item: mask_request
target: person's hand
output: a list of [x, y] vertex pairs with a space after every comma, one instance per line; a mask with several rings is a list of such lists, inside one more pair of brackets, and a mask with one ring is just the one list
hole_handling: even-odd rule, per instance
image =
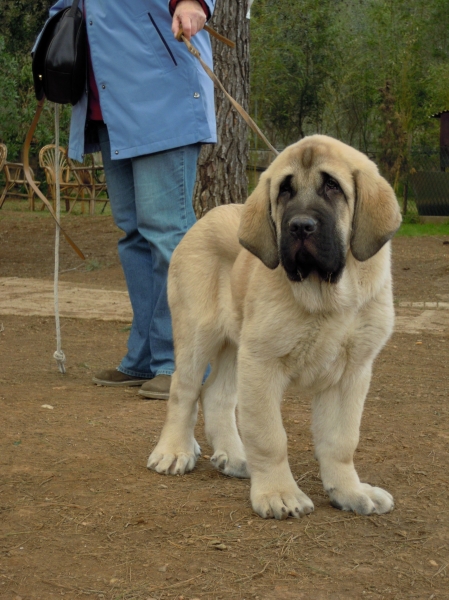
[[172, 31], [177, 40], [180, 33], [181, 28], [184, 35], [188, 40], [204, 27], [206, 20], [206, 16], [200, 3], [195, 0], [181, 0], [177, 5], [173, 15], [172, 26]]

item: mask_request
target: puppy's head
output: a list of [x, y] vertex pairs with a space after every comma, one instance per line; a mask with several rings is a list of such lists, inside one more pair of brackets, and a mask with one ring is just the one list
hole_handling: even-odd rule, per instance
[[240, 243], [257, 257], [270, 269], [275, 269], [281, 263], [291, 281], [302, 281], [313, 273], [323, 280], [336, 283], [344, 268], [349, 250], [357, 260], [364, 261], [375, 255], [397, 230], [401, 221], [400, 211], [392, 187], [379, 175], [376, 165], [362, 153], [330, 137], [316, 135], [308, 137], [285, 149], [262, 175], [256, 189], [246, 201], [242, 216], [239, 232]]

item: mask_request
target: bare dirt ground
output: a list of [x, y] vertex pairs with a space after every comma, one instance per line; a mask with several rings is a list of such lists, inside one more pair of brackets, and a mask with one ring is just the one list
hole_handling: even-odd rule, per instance
[[[212, 468], [200, 421], [197, 433], [204, 454], [192, 474], [169, 479], [146, 470], [146, 460], [159, 435], [165, 414], [165, 402], [143, 401], [134, 389], [96, 388], [90, 381], [95, 370], [117, 365], [125, 350], [128, 331], [126, 322], [62, 318], [63, 348], [67, 356], [67, 374], [59, 374], [52, 354], [56, 348], [54, 318], [0, 314], [0, 599], [15, 600], [95, 597], [108, 600], [183, 599], [338, 600], [368, 598], [372, 599], [449, 599], [449, 430], [448, 425], [449, 331], [442, 320], [430, 329], [422, 328], [422, 309], [401, 307], [408, 302], [449, 302], [449, 239], [441, 238], [394, 239], [394, 273], [398, 316], [402, 324], [378, 358], [364, 414], [356, 464], [362, 480], [387, 488], [395, 497], [396, 508], [386, 516], [365, 517], [333, 510], [323, 492], [313, 452], [309, 423], [310, 399], [288, 396], [283, 403], [283, 417], [288, 436], [292, 472], [315, 504], [315, 513], [300, 520], [264, 521], [251, 512], [248, 481], [225, 478]], [[109, 217], [72, 216], [65, 219], [66, 227], [89, 258], [84, 265], [65, 243], [61, 243], [61, 281], [94, 289], [126, 290], [116, 251], [117, 231]], [[50, 219], [36, 213], [10, 211], [8, 202], [0, 212], [0, 276], [52, 280], [54, 228]], [[406, 324], [421, 323], [406, 334]]]

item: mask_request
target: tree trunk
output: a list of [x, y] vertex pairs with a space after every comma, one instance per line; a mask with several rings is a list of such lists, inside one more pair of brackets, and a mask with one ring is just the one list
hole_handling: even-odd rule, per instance
[[[199, 157], [197, 178], [194, 193], [194, 208], [198, 219], [213, 207], [223, 204], [244, 202], [247, 196], [247, 176], [246, 171], [249, 147], [248, 127], [221, 91], [216, 89], [215, 95], [218, 135], [218, 143], [214, 145], [204, 145]], [[249, 21], [246, 17], [248, 6], [248, 0], [218, 0], [210, 26], [223, 35], [237, 44], [234, 50], [212, 37], [215, 73], [228, 92], [244, 109], [248, 111], [249, 81]]]

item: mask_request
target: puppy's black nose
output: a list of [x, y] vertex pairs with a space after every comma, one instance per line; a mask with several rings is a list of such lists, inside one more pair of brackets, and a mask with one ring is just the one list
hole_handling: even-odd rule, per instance
[[304, 239], [309, 236], [316, 232], [317, 226], [317, 221], [313, 218], [309, 216], [296, 216], [290, 220], [288, 225], [290, 233], [295, 237], [299, 239]]

